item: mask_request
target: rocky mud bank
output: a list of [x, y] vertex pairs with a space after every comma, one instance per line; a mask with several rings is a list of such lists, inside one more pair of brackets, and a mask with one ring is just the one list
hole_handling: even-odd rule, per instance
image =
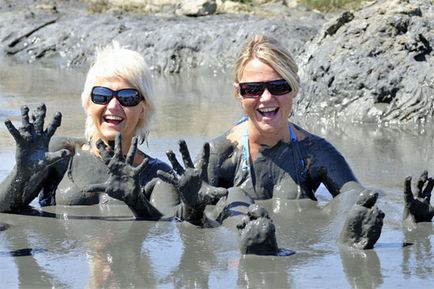
[[157, 5], [155, 1], [125, 1], [121, 3], [152, 3], [147, 6], [116, 6], [116, 0], [106, 1], [102, 8], [91, 1], [29, 0], [18, 1], [0, 0], [0, 55], [22, 62], [38, 62], [47, 65], [87, 68], [96, 48], [114, 41], [142, 52], [152, 69], [157, 73], [186, 73], [192, 71], [207, 71], [215, 74], [231, 72], [232, 64], [241, 45], [250, 34], [263, 33], [273, 36], [285, 44], [296, 57], [299, 62], [303, 88], [295, 106], [295, 113], [305, 116], [310, 115], [343, 121], [390, 123], [418, 123], [430, 120], [434, 114], [434, 64], [432, 48], [434, 44], [434, 8], [431, 0], [400, 0], [372, 1], [353, 11], [345, 11], [332, 15], [309, 10], [294, 1], [259, 1], [248, 9], [243, 6], [230, 6], [231, 1], [176, 1], [166, 0]]

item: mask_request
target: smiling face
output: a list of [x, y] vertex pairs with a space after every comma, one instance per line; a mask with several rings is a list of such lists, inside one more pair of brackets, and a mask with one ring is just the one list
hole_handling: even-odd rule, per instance
[[[143, 117], [143, 113], [145, 108], [142, 100], [138, 105], [130, 107], [125, 107], [120, 104], [118, 100], [114, 97], [107, 104], [103, 105], [93, 103], [89, 96], [86, 111], [91, 117], [95, 126], [94, 133], [92, 137], [94, 141], [101, 139], [106, 143], [110, 140], [114, 140], [117, 132], [122, 133], [122, 139], [129, 143], [134, 135], [137, 126], [139, 122]], [[114, 90], [118, 90], [128, 88], [134, 88], [130, 83], [120, 78], [111, 78], [109, 79], [97, 77], [94, 86], [103, 86]]]
[[[266, 88], [259, 98], [244, 98], [238, 94], [238, 98], [241, 104], [245, 114], [249, 117], [249, 135], [254, 135], [258, 138], [266, 139], [289, 140], [288, 121], [288, 117], [291, 112], [294, 93], [292, 92], [282, 95], [272, 95]], [[282, 76], [277, 73], [271, 66], [255, 58], [251, 59], [253, 60], [248, 61], [239, 80], [240, 83], [249, 82], [263, 82], [282, 79]]]

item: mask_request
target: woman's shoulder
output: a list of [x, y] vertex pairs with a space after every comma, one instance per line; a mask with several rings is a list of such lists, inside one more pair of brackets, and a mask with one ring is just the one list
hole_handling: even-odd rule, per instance
[[49, 151], [52, 152], [57, 151], [63, 149], [68, 149], [71, 153], [75, 152], [77, 148], [83, 146], [86, 142], [85, 138], [72, 137], [60, 136], [53, 136], [51, 139], [49, 146]]
[[233, 150], [240, 147], [242, 136], [242, 134], [244, 130], [244, 123], [239, 123], [233, 127], [222, 134], [214, 138], [210, 141], [211, 152], [216, 151], [220, 151]]

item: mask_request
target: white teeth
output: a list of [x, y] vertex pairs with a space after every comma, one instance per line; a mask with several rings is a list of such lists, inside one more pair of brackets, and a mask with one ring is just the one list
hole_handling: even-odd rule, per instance
[[123, 118], [118, 116], [111, 115], [107, 115], [103, 117], [108, 120], [114, 120], [119, 121], [123, 120]]
[[264, 113], [269, 112], [275, 111], [277, 108], [273, 107], [275, 108], [262, 108], [258, 109], [259, 111]]

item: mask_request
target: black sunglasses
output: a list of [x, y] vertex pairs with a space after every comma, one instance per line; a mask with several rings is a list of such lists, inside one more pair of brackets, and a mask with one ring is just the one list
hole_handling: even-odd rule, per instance
[[138, 105], [142, 101], [143, 97], [140, 94], [138, 90], [133, 88], [122, 89], [115, 91], [103, 86], [96, 86], [92, 88], [91, 95], [91, 99], [95, 104], [104, 105], [110, 102], [110, 101], [114, 96], [118, 100], [121, 105], [126, 107], [130, 107]]
[[278, 79], [280, 80], [276, 80], [265, 82], [251, 82], [239, 83], [240, 95], [245, 98], [257, 98], [261, 96], [266, 88], [272, 95], [283, 95], [288, 93], [292, 91], [291, 87], [286, 80], [282, 79]]

